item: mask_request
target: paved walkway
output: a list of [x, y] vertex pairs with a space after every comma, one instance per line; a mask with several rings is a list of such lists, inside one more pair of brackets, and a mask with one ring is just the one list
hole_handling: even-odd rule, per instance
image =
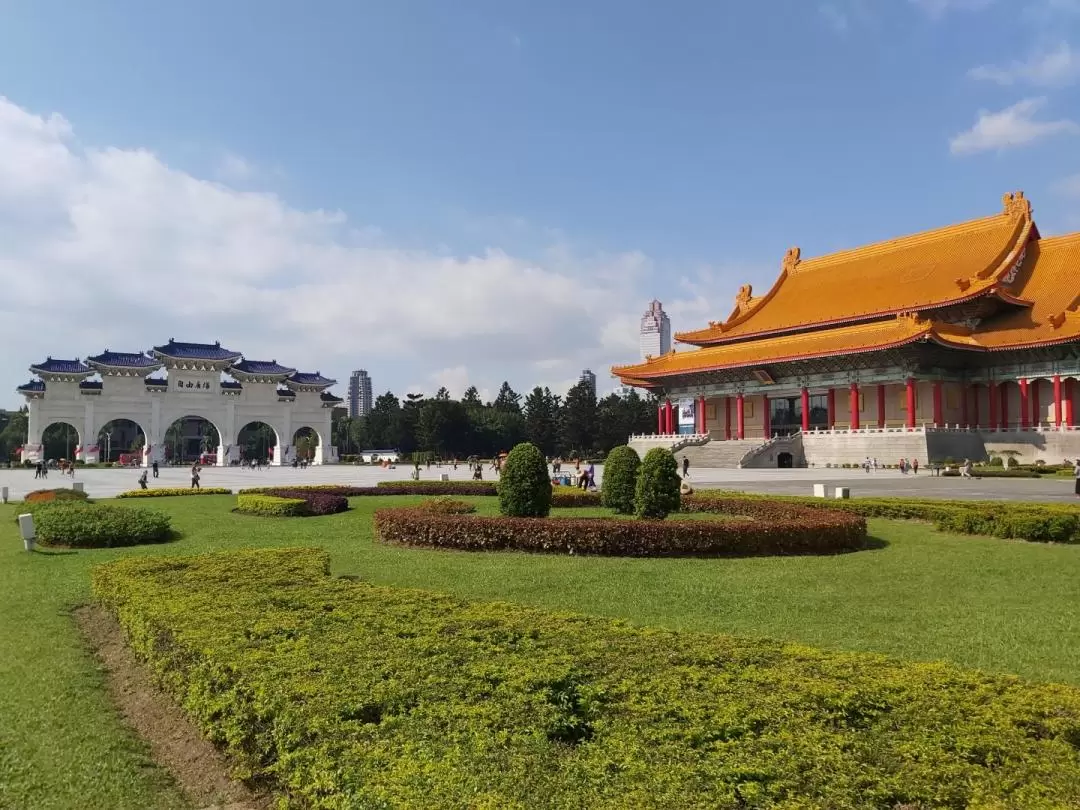
[[[975, 480], [935, 477], [922, 473], [914, 475], [884, 470], [868, 474], [860, 470], [745, 470], [700, 468], [690, 470], [690, 484], [698, 488], [721, 488], [754, 492], [811, 495], [814, 483], [825, 483], [830, 491], [836, 486], [849, 486], [853, 497], [892, 496], [1056, 502], [1077, 502], [1071, 479], [987, 479]], [[404, 465], [392, 470], [366, 466], [328, 465], [299, 470], [288, 467], [254, 471], [238, 468], [205, 467], [200, 482], [207, 487], [224, 487], [236, 490], [244, 487], [319, 483], [373, 486], [380, 481], [402, 480], [409, 478], [412, 469]], [[103, 498], [137, 487], [138, 469], [80, 469], [73, 480], [82, 482], [90, 497]], [[18, 500], [34, 488], [70, 486], [72, 479], [53, 470], [46, 481], [35, 481], [32, 470], [0, 470], [0, 487], [9, 487], [9, 500]], [[189, 487], [189, 468], [162, 468], [159, 479], [151, 479], [151, 487]], [[438, 481], [441, 473], [446, 473], [454, 480], [467, 480], [471, 475], [463, 465], [455, 471], [448, 468], [422, 468], [421, 479]], [[485, 480], [494, 480], [494, 472], [488, 469], [484, 471]], [[602, 467], [597, 467], [598, 479], [602, 479]]]

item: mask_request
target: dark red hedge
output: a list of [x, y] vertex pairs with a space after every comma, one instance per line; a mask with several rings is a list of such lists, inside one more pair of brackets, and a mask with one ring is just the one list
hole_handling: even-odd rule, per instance
[[[384, 482], [375, 487], [358, 487], [339, 485], [305, 486], [290, 488], [256, 488], [241, 490], [246, 493], [276, 494], [285, 489], [291, 492], [331, 494], [346, 497], [412, 495], [433, 496], [444, 495], [459, 496], [497, 496], [496, 482], [453, 481], [447, 482], [431, 481], [403, 482]], [[601, 505], [599, 492], [575, 491], [567, 493], [555, 491], [552, 498], [552, 507], [557, 508], [597, 507]], [[306, 497], [301, 494], [288, 497]]]
[[[320, 489], [308, 488], [259, 488], [258, 493], [283, 498], [304, 500], [307, 504], [308, 514], [312, 516], [334, 514], [346, 511], [348, 507], [348, 501], [345, 496], [337, 492], [331, 493]], [[243, 492], [252, 492], [255, 490], [246, 490]]]
[[866, 523], [863, 517], [846, 513], [771, 502], [712, 498], [700, 499], [695, 510], [755, 518], [751, 520], [720, 521], [671, 519], [659, 521], [606, 518], [516, 518], [434, 514], [428, 510], [404, 507], [376, 510], [374, 524], [377, 538], [384, 543], [478, 551], [511, 549], [535, 552], [644, 557], [679, 556], [730, 556], [824, 554], [858, 550], [866, 546]]

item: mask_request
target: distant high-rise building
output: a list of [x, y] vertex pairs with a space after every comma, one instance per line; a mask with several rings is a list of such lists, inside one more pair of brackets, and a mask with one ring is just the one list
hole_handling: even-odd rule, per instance
[[367, 415], [373, 408], [372, 381], [366, 370], [356, 370], [351, 373], [348, 391], [348, 410], [350, 418], [356, 418]]
[[584, 369], [579, 378], [579, 382], [584, 382], [589, 388], [594, 398], [596, 397], [597, 385], [597, 379], [595, 373], [588, 369]]
[[660, 301], [653, 299], [641, 320], [639, 336], [641, 357], [644, 359], [650, 356], [656, 357], [670, 353], [672, 345], [670, 319], [663, 309]]

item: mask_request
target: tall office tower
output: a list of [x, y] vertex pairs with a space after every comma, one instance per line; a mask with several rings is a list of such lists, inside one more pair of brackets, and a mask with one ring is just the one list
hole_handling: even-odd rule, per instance
[[372, 381], [366, 370], [356, 370], [351, 373], [348, 391], [348, 410], [350, 419], [366, 415], [371, 411], [373, 405], [372, 386]]
[[584, 369], [579, 378], [579, 382], [585, 382], [591, 391], [593, 397], [595, 398], [597, 389], [596, 384], [597, 379], [595, 373], [588, 369]]
[[654, 299], [650, 304], [641, 321], [639, 336], [640, 351], [642, 359], [651, 356], [655, 357], [664, 355], [671, 351], [672, 344], [670, 320], [667, 314], [663, 310], [661, 302]]

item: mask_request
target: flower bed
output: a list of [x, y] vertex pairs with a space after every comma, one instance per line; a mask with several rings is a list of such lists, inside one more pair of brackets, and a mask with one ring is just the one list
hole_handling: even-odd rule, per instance
[[132, 490], [119, 493], [114, 497], [121, 498], [142, 498], [210, 495], [232, 495], [232, 490], [227, 488], [213, 487], [205, 488], [165, 488]]
[[[279, 516], [316, 516], [340, 513], [348, 510], [348, 501], [346, 495], [329, 491], [334, 488], [302, 487], [279, 487], [241, 490], [238, 496], [237, 511], [244, 513]], [[301, 502], [304, 506], [297, 511], [294, 507], [262, 500], [262, 498]]]
[[[379, 483], [374, 487], [359, 487], [336, 485], [308, 485], [289, 487], [292, 491], [313, 492], [339, 495], [347, 497], [415, 495], [434, 496], [497, 496], [497, 482], [477, 481], [394, 481]], [[600, 506], [600, 494], [596, 492], [587, 492], [573, 487], [553, 486], [552, 508], [583, 508]], [[239, 490], [243, 493], [265, 493], [276, 492], [279, 488], [263, 487]]]
[[1080, 689], [970, 671], [941, 663], [910, 663], [875, 655], [821, 651], [775, 641], [637, 628], [602, 618], [552, 614], [516, 605], [475, 603], [418, 591], [377, 587], [328, 576], [329, 555], [307, 548], [168, 558], [129, 558], [93, 570], [93, 593], [119, 620], [133, 649], [197, 727], [229, 756], [238, 776], [264, 785], [282, 805], [328, 810], [345, 807], [632, 808], [1080, 807]]
[[172, 537], [170, 516], [156, 511], [96, 503], [88, 503], [68, 500], [33, 504], [29, 508], [34, 520], [37, 540], [41, 545], [83, 548], [104, 548], [163, 542]]
[[27, 493], [23, 500], [26, 503], [47, 503], [57, 501], [79, 501], [84, 502], [89, 498], [85, 491], [66, 488], [55, 488], [53, 489], [47, 489], [37, 490]]
[[702, 510], [751, 519], [734, 521], [708, 520], [632, 520], [613, 518], [519, 518], [442, 515], [411, 507], [382, 509], [374, 513], [375, 536], [382, 542], [396, 545], [433, 547], [472, 551], [517, 550], [534, 552], [646, 557], [677, 556], [732, 556], [834, 553], [862, 549], [866, 542], [866, 519], [843, 512], [815, 510], [788, 504], [737, 499], [716, 499]]
[[683, 498], [682, 509], [687, 512], [712, 512], [714, 501], [745, 501], [776, 502], [807, 507], [813, 509], [839, 510], [867, 517], [926, 520], [934, 523], [936, 528], [947, 532], [1043, 542], [1080, 543], [1080, 508], [1067, 504], [898, 498], [823, 499], [799, 496], [767, 496], [725, 491], [699, 491]]

